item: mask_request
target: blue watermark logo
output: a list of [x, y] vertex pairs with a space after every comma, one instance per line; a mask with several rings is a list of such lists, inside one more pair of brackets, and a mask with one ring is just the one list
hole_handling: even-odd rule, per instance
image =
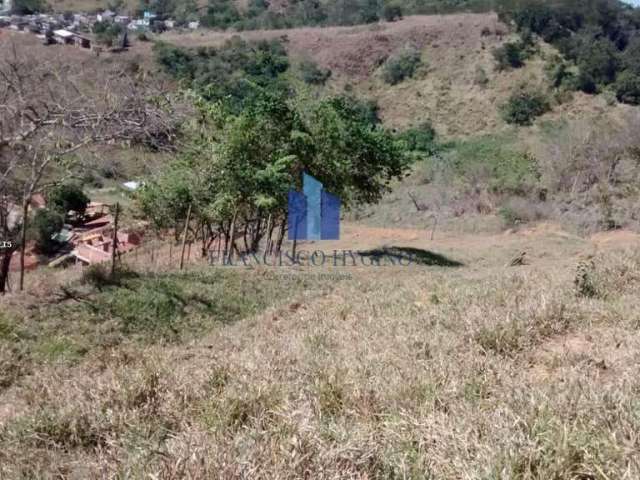
[[340, 233], [340, 214], [341, 202], [339, 198], [325, 191], [323, 184], [308, 174], [303, 173], [303, 191], [290, 190], [288, 197], [288, 240], [338, 240]]

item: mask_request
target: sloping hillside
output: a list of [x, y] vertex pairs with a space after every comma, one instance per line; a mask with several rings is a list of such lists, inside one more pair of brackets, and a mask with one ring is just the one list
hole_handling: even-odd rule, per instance
[[[353, 91], [362, 96], [379, 102], [381, 116], [388, 126], [401, 128], [429, 120], [443, 137], [461, 137], [503, 129], [507, 126], [500, 117], [499, 108], [514, 90], [523, 84], [538, 85], [545, 83], [544, 58], [553, 50], [544, 44], [542, 52], [528, 61], [524, 68], [496, 73], [492, 50], [509, 39], [508, 27], [499, 22], [496, 14], [457, 14], [441, 16], [412, 16], [396, 22], [350, 27], [308, 28], [281, 30], [260, 30], [237, 33], [207, 31], [187, 33], [165, 33], [160, 38], [164, 41], [183, 47], [218, 46], [236, 34], [247, 40], [270, 39], [283, 39], [293, 62], [310, 59], [333, 72], [325, 92]], [[423, 67], [412, 77], [392, 87], [382, 80], [379, 67], [389, 55], [407, 45], [413, 45], [421, 51]], [[577, 93], [546, 116], [554, 118], [567, 112], [578, 116], [602, 113], [609, 108], [602, 99]]]

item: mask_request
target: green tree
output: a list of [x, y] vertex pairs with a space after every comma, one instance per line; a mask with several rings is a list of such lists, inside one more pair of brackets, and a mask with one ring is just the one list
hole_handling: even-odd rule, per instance
[[241, 16], [234, 3], [233, 0], [209, 0], [207, 9], [205, 14], [201, 19], [202, 26], [213, 28], [227, 28], [241, 20]]
[[401, 5], [394, 3], [386, 3], [383, 8], [382, 13], [383, 18], [387, 21], [392, 22], [403, 18], [403, 14]]
[[630, 70], [626, 70], [620, 74], [615, 84], [615, 90], [617, 99], [621, 102], [636, 105], [640, 105], [640, 77]]
[[125, 28], [121, 24], [105, 21], [101, 22], [96, 22], [93, 26], [93, 32], [96, 38], [97, 42], [106, 46], [111, 47], [115, 45], [123, 33]]
[[623, 53], [622, 52], [621, 59], [623, 68], [630, 71], [636, 75], [640, 75], [640, 36], [636, 36], [636, 37], [632, 39]]
[[48, 195], [48, 202], [51, 207], [60, 214], [65, 215], [70, 211], [73, 211], [82, 216], [85, 212], [90, 200], [84, 192], [81, 187], [74, 183], [64, 183], [53, 188]]
[[314, 62], [310, 60], [305, 60], [301, 62], [299, 69], [301, 77], [304, 82], [308, 84], [319, 85], [324, 85], [330, 77], [332, 73], [330, 69], [324, 69], [319, 66]]
[[45, 208], [37, 210], [32, 221], [31, 226], [32, 236], [36, 243], [36, 248], [41, 252], [47, 254], [55, 252], [58, 247], [57, 242], [51, 238], [61, 230], [64, 224], [64, 218], [60, 213]]
[[615, 79], [619, 64], [618, 51], [615, 46], [610, 40], [605, 39], [601, 39], [596, 41], [580, 52], [578, 60], [578, 65], [581, 72], [587, 77], [592, 79], [597, 84], [602, 84], [606, 85], [612, 83]]
[[540, 92], [535, 91], [519, 90], [511, 95], [507, 102], [502, 108], [502, 114], [504, 119], [509, 123], [525, 126], [531, 125], [535, 118], [547, 112], [551, 108], [545, 95]]
[[497, 69], [502, 71], [511, 68], [519, 68], [523, 66], [525, 57], [523, 44], [519, 42], [509, 42], [500, 47], [496, 48], [493, 52], [493, 55], [497, 63]]
[[158, 227], [179, 226], [191, 204], [193, 218], [202, 225], [200, 231], [218, 232], [228, 244], [242, 230], [249, 249], [255, 249], [261, 238], [271, 236], [270, 228], [277, 224], [284, 230], [289, 189], [300, 184], [302, 173], [306, 172], [318, 179], [348, 207], [357, 203], [377, 201], [388, 188], [388, 183], [403, 174], [408, 167], [408, 161], [388, 131], [371, 124], [354, 103], [343, 97], [312, 102], [290, 101], [286, 95], [264, 90], [239, 112], [231, 111], [219, 102], [212, 103], [201, 97], [198, 102], [199, 122], [189, 134], [190, 147], [183, 157], [147, 183], [139, 197], [141, 209]]
[[43, 0], [13, 0], [12, 9], [12, 13], [19, 15], [26, 15], [33, 14], [45, 11], [47, 8], [47, 3]]

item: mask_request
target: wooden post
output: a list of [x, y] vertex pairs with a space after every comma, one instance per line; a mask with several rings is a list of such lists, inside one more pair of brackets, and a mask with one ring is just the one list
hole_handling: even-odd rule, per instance
[[118, 239], [117, 238], [118, 230], [119, 210], [119, 204], [120, 203], [116, 202], [115, 207], [114, 222], [114, 226], [112, 244], [111, 272], [110, 272], [112, 279], [115, 274], [115, 270], [117, 254]]
[[186, 240], [188, 230], [188, 226], [190, 221], [192, 206], [190, 203], [188, 210], [183, 233], [181, 253], [180, 264], [180, 270], [182, 270], [184, 265], [184, 256], [185, 252]]

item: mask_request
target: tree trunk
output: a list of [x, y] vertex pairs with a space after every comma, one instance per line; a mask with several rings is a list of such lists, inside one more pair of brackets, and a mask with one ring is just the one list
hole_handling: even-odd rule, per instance
[[115, 273], [118, 243], [117, 235], [118, 233], [119, 207], [119, 204], [120, 203], [116, 202], [115, 207], [114, 222], [114, 226], [112, 242], [112, 251], [111, 266], [110, 275], [113, 280]]
[[186, 241], [191, 214], [192, 206], [190, 203], [188, 210], [183, 233], [182, 242], [181, 252], [180, 265], [180, 270], [182, 270], [184, 265], [184, 260]]
[[202, 226], [202, 241], [201, 256], [202, 258], [206, 258], [207, 254], [208, 246], [207, 247], [208, 233], [208, 228], [207, 230], [206, 225], [203, 221]]
[[276, 247], [276, 254], [279, 255], [281, 251], [282, 245], [284, 239], [286, 222], [287, 221], [286, 217], [284, 217], [281, 223], [279, 231], [277, 244]]
[[29, 206], [30, 196], [23, 200], [23, 216], [21, 230], [20, 260], [20, 268], [19, 287], [19, 291], [23, 291], [24, 285], [24, 277], [26, 246], [26, 236], [28, 217], [28, 212]]
[[10, 265], [14, 249], [10, 248], [2, 249], [2, 255], [0, 259], [0, 294], [5, 294], [6, 288], [9, 272]]
[[237, 212], [234, 212], [233, 219], [232, 217], [230, 228], [229, 239], [228, 262], [231, 263], [233, 256], [233, 250], [235, 246], [235, 231], [237, 216]]
[[271, 237], [273, 228], [272, 221], [272, 214], [269, 214], [268, 217], [267, 222], [266, 233], [267, 237], [266, 238], [266, 242], [264, 250], [264, 256], [266, 259], [266, 257], [270, 252], [272, 239]]

